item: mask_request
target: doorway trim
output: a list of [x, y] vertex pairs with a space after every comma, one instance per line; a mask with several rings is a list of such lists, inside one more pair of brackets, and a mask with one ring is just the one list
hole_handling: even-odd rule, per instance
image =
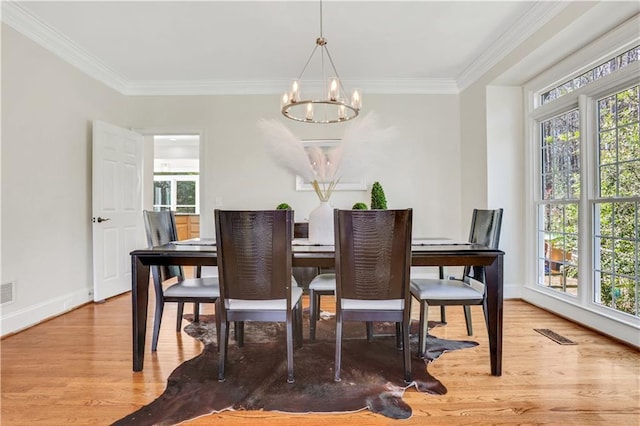
[[153, 163], [154, 156], [153, 143], [153, 137], [157, 135], [199, 135], [199, 173], [200, 177], [199, 186], [201, 229], [201, 237], [202, 235], [202, 225], [205, 224], [204, 228], [205, 232], [210, 228], [206, 226], [206, 221], [213, 221], [213, 207], [209, 207], [209, 201], [206, 196], [208, 183], [208, 171], [205, 165], [205, 160], [207, 152], [206, 133], [206, 129], [201, 127], [175, 126], [170, 126], [166, 127], [147, 127], [132, 129], [143, 135], [143, 168], [144, 172], [143, 181], [143, 209], [148, 209], [153, 207]]

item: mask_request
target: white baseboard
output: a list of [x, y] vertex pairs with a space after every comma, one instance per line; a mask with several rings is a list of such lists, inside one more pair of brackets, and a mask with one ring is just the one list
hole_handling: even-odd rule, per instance
[[569, 320], [585, 326], [602, 334], [606, 335], [640, 349], [640, 321], [636, 318], [631, 319], [626, 323], [616, 316], [618, 313], [612, 311], [607, 314], [603, 308], [601, 313], [586, 306], [580, 305], [578, 301], [573, 302], [565, 298], [561, 295], [547, 292], [535, 287], [524, 287], [522, 290], [523, 300], [531, 304], [539, 307]]
[[39, 323], [43, 321], [65, 313], [83, 304], [91, 301], [92, 299], [87, 289], [82, 289], [71, 293], [33, 305], [24, 308], [17, 311], [6, 314], [2, 313], [0, 320], [0, 334], [3, 336], [23, 330]]

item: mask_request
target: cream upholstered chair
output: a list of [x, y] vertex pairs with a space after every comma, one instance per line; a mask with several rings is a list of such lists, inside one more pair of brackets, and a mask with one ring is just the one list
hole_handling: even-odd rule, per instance
[[310, 324], [309, 329], [310, 339], [315, 341], [316, 335], [316, 326], [319, 319], [320, 311], [320, 299], [322, 295], [334, 295], [336, 287], [336, 278], [335, 273], [322, 273], [313, 278], [309, 285], [309, 318]]
[[[194, 303], [194, 321], [199, 322], [199, 303], [215, 303], [219, 296], [218, 277], [196, 278], [185, 279], [182, 266], [170, 265], [168, 266], [152, 266], [152, 273], [156, 298], [152, 344], [152, 351], [156, 351], [165, 302], [178, 302], [178, 309], [176, 331], [180, 332], [185, 302]], [[143, 211], [148, 247], [152, 247], [167, 244], [177, 239], [177, 234], [174, 213], [168, 210], [162, 211], [148, 211]], [[178, 281], [164, 290], [163, 283], [174, 278]]]
[[404, 210], [334, 210], [336, 281], [336, 335], [335, 380], [340, 381], [342, 345], [342, 326], [344, 321], [390, 321], [396, 323], [397, 335], [397, 345], [403, 348], [404, 381], [409, 384], [412, 380], [409, 338], [410, 310], [410, 297], [409, 288], [410, 282], [412, 209]]
[[228, 330], [230, 321], [236, 322], [236, 338], [241, 347], [244, 339], [243, 324], [246, 321], [286, 322], [287, 372], [287, 382], [294, 383], [293, 354], [294, 335], [298, 345], [302, 342], [301, 334], [302, 289], [296, 285], [292, 275], [292, 222], [293, 212], [288, 210], [240, 211], [225, 211], [216, 209], [215, 214], [216, 236], [220, 289], [220, 297], [218, 305], [221, 323], [220, 338], [219, 370], [218, 377], [219, 381], [225, 381], [225, 367], [228, 343]]
[[[449, 305], [462, 305], [464, 309], [468, 335], [472, 335], [472, 327], [470, 305], [483, 305], [485, 296], [484, 289], [485, 276], [483, 267], [472, 267], [466, 266], [461, 279], [445, 279], [442, 268], [440, 268], [440, 278], [411, 278], [411, 295], [420, 302], [420, 322], [419, 355], [423, 356], [426, 351], [426, 340], [428, 324], [428, 306], [439, 306], [443, 307]], [[498, 249], [503, 211], [503, 208], [492, 210], [484, 210], [474, 209], [472, 219], [469, 242], [486, 246], [494, 249]]]

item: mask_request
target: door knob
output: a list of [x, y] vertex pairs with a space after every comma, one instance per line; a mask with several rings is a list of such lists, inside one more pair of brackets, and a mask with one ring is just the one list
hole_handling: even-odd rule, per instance
[[[99, 223], [105, 222], [111, 220], [110, 218], [106, 218], [98, 217], [97, 220], [98, 224]], [[93, 222], [97, 221], [96, 220], [94, 217]]]

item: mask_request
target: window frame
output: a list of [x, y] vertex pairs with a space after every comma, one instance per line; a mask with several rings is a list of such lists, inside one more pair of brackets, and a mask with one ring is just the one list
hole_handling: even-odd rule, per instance
[[[195, 213], [183, 213], [186, 214], [200, 214], [200, 201], [199, 174], [183, 174], [177, 173], [175, 174], [154, 174], [154, 187], [156, 181], [167, 181], [171, 183], [171, 204], [168, 206], [170, 210], [177, 212], [177, 183], [180, 181], [191, 181], [195, 182]], [[167, 205], [161, 205], [155, 204], [155, 195], [154, 193], [153, 206], [154, 210], [158, 208], [163, 208]], [[181, 211], [179, 214], [183, 214]]]
[[[526, 278], [523, 290], [523, 298], [560, 314], [594, 326], [607, 334], [629, 336], [628, 341], [638, 341], [637, 332], [640, 328], [640, 318], [595, 303], [593, 262], [594, 256], [594, 205], [602, 200], [597, 192], [598, 130], [596, 116], [597, 100], [605, 96], [638, 84], [640, 72], [640, 63], [636, 62], [546, 104], [541, 103], [541, 94], [572, 76], [579, 75], [607, 58], [613, 57], [640, 43], [637, 28], [640, 18], [635, 17], [546, 71], [525, 85], [525, 135], [527, 207], [526, 211], [527, 243], [525, 250]], [[538, 285], [538, 275], [540, 244], [538, 233], [538, 207], [548, 201], [543, 199], [541, 191], [540, 122], [568, 111], [578, 107], [581, 116], [580, 123], [581, 145], [580, 153], [581, 183], [579, 206], [579, 288], [577, 297]]]

